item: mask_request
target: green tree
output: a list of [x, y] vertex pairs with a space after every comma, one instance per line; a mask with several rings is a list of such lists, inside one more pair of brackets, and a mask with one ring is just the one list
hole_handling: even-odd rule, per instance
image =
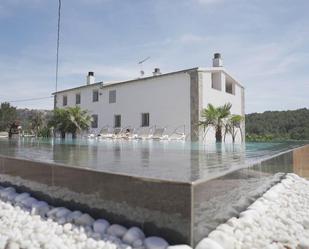
[[65, 134], [67, 133], [71, 133], [73, 138], [76, 138], [77, 132], [84, 131], [82, 130], [87, 130], [90, 126], [92, 120], [90, 116], [88, 115], [87, 111], [83, 110], [79, 107], [68, 107], [70, 108], [62, 109], [55, 109], [52, 117], [48, 125], [54, 127], [54, 130], [60, 132], [62, 138], [65, 138]]
[[309, 109], [305, 108], [301, 108], [303, 109], [284, 111], [266, 111], [263, 113], [254, 113], [246, 115], [246, 141], [259, 141], [280, 140], [287, 140], [291, 139], [296, 140], [309, 140]]
[[30, 125], [32, 130], [34, 131], [36, 137], [38, 137], [40, 130], [41, 129], [43, 128], [43, 124], [44, 122], [42, 113], [38, 112], [37, 112], [32, 116]]
[[49, 126], [54, 128], [54, 131], [57, 131], [61, 133], [61, 138], [65, 138], [65, 133], [66, 133], [69, 120], [68, 116], [67, 111], [66, 109], [60, 109], [58, 108], [54, 110], [54, 111], [50, 121], [49, 122]]
[[242, 122], [244, 121], [244, 117], [240, 115], [238, 115], [232, 114], [234, 115], [229, 115], [231, 116], [227, 118], [225, 125], [225, 130], [224, 139], [225, 141], [226, 134], [230, 133], [231, 134], [233, 143], [235, 143], [235, 139], [238, 132], [239, 131], [241, 135], [241, 141], [243, 141], [243, 132], [241, 126]]
[[230, 110], [232, 106], [230, 103], [227, 103], [222, 106], [216, 107], [211, 104], [208, 104], [207, 108], [202, 110], [202, 111], [201, 115], [203, 119], [204, 120], [200, 121], [200, 125], [204, 127], [204, 131], [206, 126], [210, 126], [214, 127], [215, 131], [216, 142], [222, 142], [222, 129], [224, 125], [224, 121], [230, 114]]
[[8, 130], [9, 127], [16, 121], [17, 115], [16, 107], [13, 107], [9, 104], [11, 103], [3, 102], [5, 103], [1, 103], [0, 112], [0, 131]]
[[91, 116], [89, 116], [86, 110], [83, 110], [79, 107], [75, 107], [71, 108], [68, 108], [67, 110], [69, 118], [69, 120], [67, 128], [67, 132], [71, 133], [73, 138], [76, 138], [77, 132], [80, 132], [88, 129], [90, 126], [92, 120]]
[[51, 131], [49, 127], [47, 126], [42, 127], [39, 131], [38, 136], [39, 137], [47, 138], [51, 137]]

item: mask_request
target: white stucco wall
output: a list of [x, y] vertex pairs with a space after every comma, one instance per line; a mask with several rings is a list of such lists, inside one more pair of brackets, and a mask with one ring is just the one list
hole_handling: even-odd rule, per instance
[[[98, 129], [91, 129], [95, 132], [99, 132], [101, 128], [107, 125], [112, 128], [114, 125], [114, 115], [121, 114], [122, 127], [131, 126], [131, 128], [137, 128], [141, 126], [141, 113], [150, 113], [150, 126], [156, 125], [158, 127], [167, 127], [166, 133], [171, 134], [178, 126], [185, 126], [186, 132], [190, 132], [190, 76], [186, 73], [178, 73], [176, 74], [166, 75], [162, 77], [156, 77], [148, 79], [133, 81], [128, 83], [120, 84], [106, 85], [101, 89], [97, 86], [89, 86], [85, 88], [68, 91], [57, 94], [57, 107], [62, 108], [62, 95], [68, 95], [68, 106], [75, 106], [75, 93], [81, 93], [81, 102], [80, 107], [89, 111], [90, 114], [98, 114]], [[109, 90], [116, 90], [116, 103], [109, 103]], [[99, 102], [92, 102], [92, 93], [94, 89], [99, 89]]]
[[[203, 108], [207, 108], [207, 105], [210, 103], [216, 107], [224, 105], [226, 103], [232, 103], [231, 114], [244, 115], [242, 105], [245, 103], [242, 103], [242, 99], [241, 95], [242, 87], [239, 85], [232, 79], [222, 71], [220, 79], [221, 79], [221, 90], [213, 89], [212, 86], [212, 81], [211, 72], [201, 72], [202, 76], [203, 86], [202, 85], [203, 93], [203, 97], [202, 104]], [[235, 86], [235, 94], [225, 93], [225, 87], [226, 77], [230, 82], [232, 81]], [[215, 142], [215, 130], [212, 128], [210, 128], [207, 133], [205, 140], [207, 142]], [[228, 143], [232, 142], [232, 138], [229, 134], [226, 138], [226, 142]], [[241, 142], [241, 136], [239, 132], [236, 138], [236, 142]], [[217, 79], [219, 77], [216, 77], [216, 81]]]
[[[67, 106], [75, 106], [75, 94], [81, 93], [81, 102], [80, 107], [89, 111], [89, 114], [98, 114], [98, 129], [90, 129], [91, 132], [98, 134], [103, 127], [108, 126], [112, 132], [114, 125], [114, 115], [121, 115], [122, 128], [141, 128], [141, 113], [150, 113], [150, 127], [154, 126], [159, 127], [167, 127], [166, 134], [170, 136], [177, 127], [182, 132], [184, 126], [186, 135], [190, 135], [191, 119], [191, 107], [190, 78], [189, 73], [185, 71], [127, 82], [111, 84], [106, 84], [101, 87], [98, 83], [77, 89], [73, 89], [63, 92], [57, 93], [57, 107], [63, 108], [62, 101], [64, 95], [67, 95]], [[244, 115], [244, 105], [242, 97], [242, 92], [243, 88], [230, 76], [223, 70], [216, 68], [198, 69], [202, 86], [199, 96], [203, 96], [198, 107], [200, 111], [210, 103], [217, 107], [228, 103], [232, 103], [231, 114], [237, 114]], [[205, 141], [209, 143], [215, 142], [215, 131], [211, 128], [208, 132]], [[221, 90], [212, 88], [212, 72], [216, 72], [215, 81], [221, 83]], [[109, 103], [109, 90], [116, 90], [116, 103]], [[227, 93], [225, 87], [225, 81], [234, 84], [233, 88], [234, 94]], [[99, 102], [92, 102], [92, 94], [94, 89], [99, 90]], [[233, 140], [229, 134], [226, 138], [226, 142], [230, 143]], [[236, 143], [241, 141], [240, 132], [236, 139]], [[195, 93], [191, 96], [196, 96]]]

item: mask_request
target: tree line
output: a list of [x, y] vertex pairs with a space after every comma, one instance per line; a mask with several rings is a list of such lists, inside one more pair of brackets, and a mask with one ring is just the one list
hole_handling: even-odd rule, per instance
[[64, 109], [55, 109], [54, 111], [38, 110], [18, 109], [12, 106], [8, 103], [1, 103], [0, 108], [0, 132], [5, 131], [12, 135], [12, 133], [20, 133], [29, 135], [33, 135], [37, 137], [51, 137], [53, 134], [53, 132], [59, 132], [63, 139], [67, 133], [71, 133], [73, 137], [76, 137], [77, 133], [89, 128], [92, 120], [91, 116], [84, 110], [82, 110], [78, 107], [71, 107]]
[[303, 109], [284, 111], [267, 111], [263, 113], [254, 113], [246, 115], [246, 141], [259, 141], [282, 140], [309, 140], [309, 109], [305, 108], [301, 108]]
[[[8, 103], [1, 103], [0, 108], [0, 131], [8, 131], [13, 124], [21, 126], [24, 132], [33, 134], [37, 136], [46, 137], [51, 136], [53, 130], [59, 132], [63, 138], [66, 133], [72, 133], [74, 138], [78, 132], [89, 129], [91, 122], [91, 118], [87, 112], [77, 107], [62, 109], [57, 109], [54, 111], [38, 110], [18, 109]], [[284, 140], [309, 140], [309, 109], [303, 107], [302, 109], [286, 111], [267, 111], [263, 113], [253, 113], [245, 115], [246, 131], [246, 141], [261, 141]], [[228, 103], [222, 106], [216, 107], [210, 104], [202, 110], [200, 123], [205, 135], [210, 127], [214, 128], [216, 132], [216, 141], [219, 142], [223, 141], [228, 132], [234, 141], [238, 132], [242, 135], [241, 124], [245, 118], [239, 115], [234, 115], [230, 113], [231, 105]]]

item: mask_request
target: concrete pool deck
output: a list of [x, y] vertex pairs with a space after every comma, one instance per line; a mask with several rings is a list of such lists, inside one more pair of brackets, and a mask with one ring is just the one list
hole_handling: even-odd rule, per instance
[[268, 159], [248, 167], [228, 172], [224, 175], [206, 180], [201, 179], [190, 182], [123, 175], [115, 173], [97, 171], [89, 169], [76, 168], [62, 164], [39, 162], [32, 160], [0, 155], [0, 181], [2, 185], [13, 186], [20, 191], [31, 192], [34, 197], [44, 200], [55, 206], [65, 206], [73, 210], [80, 210], [88, 213], [97, 218], [103, 217], [111, 222], [125, 225], [129, 227], [136, 225], [142, 228], [147, 235], [157, 235], [165, 238], [171, 243], [179, 244], [185, 243], [193, 246], [219, 224], [242, 211], [274, 184], [280, 181], [284, 173], [294, 172], [301, 175], [309, 173], [309, 144], [295, 149], [275, 155]]

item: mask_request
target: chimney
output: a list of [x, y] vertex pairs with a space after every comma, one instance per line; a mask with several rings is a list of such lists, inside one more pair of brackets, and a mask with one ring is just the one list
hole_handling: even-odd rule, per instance
[[156, 76], [161, 75], [160, 68], [155, 68], [153, 74], [153, 76]]
[[87, 79], [87, 85], [93, 84], [95, 81], [94, 72], [88, 72]]
[[220, 53], [216, 53], [214, 54], [213, 63], [213, 67], [223, 67], [223, 61], [221, 57], [221, 54]]

